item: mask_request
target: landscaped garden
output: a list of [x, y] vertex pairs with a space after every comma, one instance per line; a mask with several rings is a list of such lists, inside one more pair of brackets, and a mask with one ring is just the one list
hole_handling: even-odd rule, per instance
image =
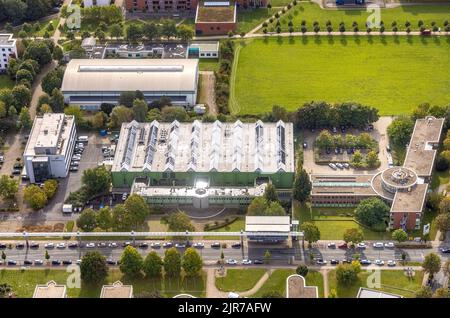
[[[339, 8], [339, 10], [333, 9], [321, 9], [318, 4], [311, 2], [307, 3], [303, 2], [294, 6], [279, 18], [281, 31], [286, 33], [289, 29], [289, 21], [292, 21], [293, 30], [299, 33], [301, 26], [303, 20], [307, 23], [305, 25], [307, 30], [312, 32], [314, 28], [313, 23], [317, 22], [322, 32], [326, 30], [326, 25], [329, 20], [334, 31], [339, 31], [339, 23], [344, 22], [347, 31], [353, 31], [353, 22], [356, 22], [360, 31], [365, 32], [366, 28], [365, 26], [367, 19], [373, 12], [367, 12], [365, 8], [360, 10]], [[419, 21], [422, 21], [425, 28], [433, 28], [433, 21], [437, 27], [444, 29], [444, 22], [450, 20], [450, 5], [418, 5], [414, 6], [403, 6], [395, 8], [381, 8], [381, 19], [384, 23], [386, 31], [391, 31], [393, 21], [397, 22], [396, 26], [400, 32], [407, 29], [406, 22], [410, 22], [410, 30], [420, 30]], [[273, 32], [277, 26], [277, 19], [274, 19], [272, 23], [268, 25], [267, 30]]]
[[[105, 283], [110, 284], [118, 280], [125, 284], [132, 284], [135, 297], [157, 291], [162, 295], [166, 297], [172, 297], [177, 294], [182, 293], [188, 293], [198, 297], [205, 297], [205, 288], [206, 276], [203, 272], [202, 276], [190, 278], [183, 276], [179, 278], [140, 278], [132, 279], [126, 278], [119, 270], [110, 270]], [[17, 297], [21, 297], [32, 298], [36, 284], [44, 284], [51, 280], [59, 284], [67, 284], [67, 278], [71, 275], [64, 270], [55, 270], [51, 269], [39, 270], [0, 270], [0, 281], [11, 285], [13, 290]], [[68, 297], [99, 298], [102, 286], [87, 286], [82, 284], [80, 288], [67, 288]]]
[[407, 114], [421, 102], [439, 105], [450, 104], [448, 89], [450, 85], [450, 74], [447, 70], [450, 62], [450, 37], [382, 36], [326, 36], [324, 37], [283, 37], [248, 40], [237, 52], [231, 81], [230, 102], [230, 112], [242, 114], [258, 114], [269, 111], [273, 105], [281, 105], [292, 111], [307, 102], [322, 100], [333, 102], [356, 101], [360, 103], [378, 108], [381, 115]]
[[[405, 297], [415, 297], [415, 292], [419, 290], [422, 284], [423, 276], [423, 271], [415, 271], [414, 277], [410, 278], [406, 275], [405, 275], [403, 270], [382, 270], [380, 278], [381, 291], [401, 295]], [[333, 270], [328, 273], [329, 289], [330, 291], [334, 290], [339, 298], [355, 298], [360, 287], [368, 287], [368, 283], [374, 282], [369, 277], [372, 273], [369, 271], [362, 271], [358, 274], [358, 278], [353, 284], [346, 286], [338, 283], [336, 279], [336, 270]]]

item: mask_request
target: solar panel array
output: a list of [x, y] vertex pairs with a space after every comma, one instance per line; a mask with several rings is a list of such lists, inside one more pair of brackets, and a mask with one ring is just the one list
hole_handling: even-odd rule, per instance
[[159, 123], [155, 119], [151, 124], [148, 137], [148, 144], [147, 146], [145, 159], [144, 166], [143, 170], [149, 171], [151, 170], [151, 166], [153, 162], [154, 157], [156, 150], [157, 139], [159, 128]]
[[180, 123], [176, 120], [170, 125], [169, 142], [166, 153], [165, 171], [169, 170], [172, 171], [174, 170], [175, 162], [175, 158], [178, 144]]
[[264, 147], [264, 125], [262, 121], [258, 120], [255, 125], [255, 145], [256, 149], [255, 156], [255, 171], [258, 170], [262, 171], [263, 169]]
[[129, 170], [133, 156], [133, 151], [135, 146], [135, 142], [138, 130], [138, 123], [135, 121], [133, 121], [129, 124], [128, 129], [125, 151], [124, 151], [121, 163], [121, 170]]
[[221, 122], [216, 120], [213, 125], [212, 134], [211, 146], [210, 159], [210, 171], [213, 170], [218, 170], [219, 166], [220, 155], [221, 139], [222, 128], [222, 124]]
[[285, 171], [286, 169], [286, 156], [285, 135], [285, 124], [281, 120], [277, 122], [276, 131], [277, 129], [277, 164], [278, 170], [282, 170]]

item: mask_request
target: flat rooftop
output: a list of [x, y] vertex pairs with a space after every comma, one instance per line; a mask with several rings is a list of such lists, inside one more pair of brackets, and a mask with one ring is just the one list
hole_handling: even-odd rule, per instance
[[139, 90], [143, 92], [195, 92], [197, 88], [198, 66], [198, 59], [72, 59], [67, 65], [63, 80], [61, 89], [63, 93], [72, 92], [113, 92], [134, 91]]
[[374, 175], [311, 175], [312, 189], [312, 195], [317, 195], [376, 195], [376, 193], [371, 186], [371, 181]]
[[200, 3], [197, 9], [197, 11], [195, 23], [215, 23], [236, 22], [236, 8], [234, 3], [229, 3], [227, 6], [225, 2], [223, 5], [217, 6], [206, 6]]
[[413, 187], [410, 191], [397, 191], [394, 197], [390, 212], [394, 213], [396, 212], [407, 213], [422, 212], [423, 207], [424, 205], [428, 187], [428, 184], [424, 183], [425, 184], [418, 184]]
[[239, 121], [233, 123], [225, 122], [203, 123], [197, 120], [191, 123], [181, 123], [177, 121], [166, 123], [154, 121], [150, 123], [139, 123], [135, 121], [122, 124], [120, 135], [116, 149], [112, 171], [150, 171], [163, 172], [167, 171], [178, 172], [259, 172], [265, 173], [288, 172], [294, 172], [294, 163], [293, 124], [280, 121], [276, 123], [264, 123], [260, 121], [256, 123], [243, 123]]
[[245, 231], [248, 232], [290, 232], [290, 216], [246, 216], [245, 221]]
[[132, 298], [133, 296], [133, 286], [131, 285], [123, 285], [123, 283], [119, 281], [117, 281], [110, 285], [104, 285], [102, 288], [100, 298]]
[[194, 41], [190, 43], [189, 47], [192, 48], [197, 48], [201, 51], [218, 51], [219, 49], [219, 41]]
[[435, 157], [436, 155], [436, 151], [434, 147], [439, 141], [444, 122], [443, 118], [426, 117], [428, 118], [416, 120], [413, 133], [409, 145], [404, 163], [404, 167], [414, 170], [418, 176], [431, 176]]
[[14, 39], [13, 38], [13, 34], [0, 34], [0, 46], [11, 46], [15, 45], [16, 40]]
[[403, 296], [398, 295], [381, 291], [378, 290], [365, 288], [361, 287], [358, 292], [357, 298], [403, 298]]
[[64, 155], [68, 147], [69, 143], [70, 134], [75, 123], [74, 116], [61, 113], [48, 113], [41, 116], [36, 116], [33, 125], [31, 133], [24, 152], [24, 156], [46, 155], [45, 150], [40, 152], [40, 149], [47, 149], [52, 148], [56, 151], [50, 153], [53, 155]]
[[33, 298], [65, 298], [66, 296], [66, 286], [64, 285], [59, 285], [55, 282], [54, 281], [50, 281], [46, 284], [38, 285], [36, 285], [35, 290], [33, 296]]
[[318, 298], [318, 286], [306, 286], [305, 278], [299, 275], [295, 274], [287, 277], [287, 285], [286, 289], [287, 293], [286, 298]]

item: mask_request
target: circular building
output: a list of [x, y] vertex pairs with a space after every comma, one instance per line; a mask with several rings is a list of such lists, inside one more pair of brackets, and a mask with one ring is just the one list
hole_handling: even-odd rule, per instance
[[402, 167], [394, 167], [384, 170], [381, 174], [381, 184], [383, 188], [387, 191], [391, 193], [395, 193], [399, 190], [404, 191], [413, 187], [417, 182], [418, 178], [416, 173], [412, 170], [408, 168]]

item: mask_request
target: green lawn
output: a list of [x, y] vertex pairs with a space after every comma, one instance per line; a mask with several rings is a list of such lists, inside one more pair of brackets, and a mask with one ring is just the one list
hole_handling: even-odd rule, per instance
[[[245, 219], [243, 218], [238, 218], [237, 220], [230, 224], [224, 227], [219, 228], [211, 231], [212, 232], [224, 232], [222, 231], [231, 232], [240, 232], [241, 230], [245, 230]], [[203, 238], [206, 240], [239, 240], [239, 237], [234, 237], [212, 236], [208, 236]]]
[[202, 71], [217, 71], [219, 67], [219, 64], [218, 59], [211, 59], [201, 58], [203, 59], [199, 59], [199, 70]]
[[[264, 285], [251, 297], [260, 297], [268, 292], [276, 291], [285, 296], [286, 288], [286, 280], [289, 275], [295, 274], [295, 270], [289, 269], [276, 269], [271, 275]], [[318, 286], [319, 297], [323, 297], [323, 276], [318, 271], [309, 270], [309, 271], [306, 277], [306, 285], [311, 286]]]
[[282, 7], [286, 6], [293, 1], [289, 0], [269, 0], [268, 3], [269, 3], [273, 6], [271, 7]]
[[444, 172], [435, 171], [432, 177], [432, 180], [430, 186], [432, 190], [438, 189], [440, 185], [444, 185], [448, 183], [449, 183], [449, 171], [442, 171]]
[[345, 231], [350, 228], [358, 228], [362, 230], [366, 240], [387, 240], [391, 239], [391, 234], [388, 232], [379, 232], [373, 231], [356, 223], [352, 217], [347, 215], [353, 214], [354, 208], [312, 208], [312, 214], [308, 207], [302, 206], [297, 206], [295, 209], [295, 216], [300, 222], [300, 224], [304, 222], [310, 222], [313, 218], [315, 224], [320, 230], [322, 240], [342, 240]]
[[[319, 5], [311, 2], [312, 3], [301, 3], [286, 12], [280, 19], [282, 30], [287, 31], [288, 29], [289, 15], [291, 15], [294, 28], [296, 31], [300, 31], [301, 20], [305, 20], [308, 31], [313, 31], [313, 21], [319, 22], [321, 29], [325, 30], [327, 21], [330, 20], [334, 29], [337, 30], [340, 22], [344, 22], [347, 30], [352, 30], [352, 22], [357, 22], [360, 30], [365, 30], [365, 23], [372, 12], [367, 12], [365, 8], [360, 10], [339, 8], [339, 10], [331, 9], [321, 9]], [[385, 27], [388, 32], [392, 29], [391, 25], [393, 21], [397, 21], [397, 26], [399, 30], [406, 30], [405, 23], [408, 20], [411, 24], [410, 28], [413, 30], [419, 30], [418, 24], [419, 20], [423, 20], [425, 27], [430, 27], [432, 21], [436, 22], [437, 26], [443, 28], [443, 24], [445, 20], [450, 20], [450, 5], [439, 5], [441, 6], [431, 5], [405, 6], [395, 8], [381, 9], [381, 20], [385, 23]], [[275, 27], [276, 20], [270, 27]]]
[[225, 277], [217, 277], [215, 283], [217, 288], [222, 291], [234, 291], [238, 292], [250, 290], [260, 279], [267, 270], [260, 268], [252, 268], [250, 269], [227, 269]]
[[[135, 296], [136, 297], [145, 292], [151, 292], [157, 290], [165, 297], [172, 297], [177, 294], [182, 293], [189, 293], [198, 297], [205, 297], [205, 290], [206, 274], [204, 273], [200, 276], [196, 278], [186, 278], [184, 277], [172, 279], [159, 278], [147, 279], [142, 278], [138, 279], [130, 279], [124, 278], [119, 270], [112, 270], [106, 280], [108, 284], [120, 280], [125, 284], [132, 284]], [[53, 280], [60, 284], [65, 284], [69, 275], [65, 270], [53, 270], [48, 269], [44, 270], [27, 270], [23, 271], [17, 270], [0, 270], [0, 282], [10, 284], [18, 297], [32, 297], [36, 284], [43, 284]], [[96, 298], [100, 296], [101, 286], [91, 287], [93, 286], [84, 286], [82, 284], [81, 288], [67, 288], [68, 297]]]
[[[406, 297], [414, 297], [416, 291], [420, 289], [423, 278], [423, 271], [416, 271], [415, 276], [411, 281], [406, 275], [405, 277], [403, 270], [381, 270], [380, 282], [382, 291], [397, 294]], [[343, 286], [338, 284], [336, 280], [336, 270], [333, 270], [328, 273], [329, 287], [330, 291], [334, 289], [336, 291], [338, 298], [355, 298], [360, 287], [367, 287], [368, 279], [371, 273], [367, 271], [362, 271], [358, 276], [359, 280], [350, 286]], [[369, 283], [373, 281], [370, 278]]]
[[14, 84], [15, 84], [14, 81], [11, 80], [8, 75], [4, 74], [0, 74], [0, 90], [6, 88], [13, 88]]
[[324, 100], [330, 102], [354, 101], [376, 107], [380, 110], [380, 115], [392, 115], [408, 113], [419, 104], [425, 102], [441, 105], [450, 104], [450, 96], [447, 91], [450, 86], [450, 74], [447, 70], [450, 62], [450, 36], [435, 37], [365, 36], [337, 36], [333, 37], [305, 37], [253, 39], [237, 49], [236, 60], [231, 81], [230, 106], [231, 113], [248, 114], [257, 114], [270, 110], [274, 104], [281, 105], [290, 110], [294, 110], [304, 103], [314, 100]]
[[276, 11], [272, 9], [262, 8], [257, 9], [238, 10], [237, 22], [237, 33], [239, 34], [243, 32], [247, 33], [267, 19]]

